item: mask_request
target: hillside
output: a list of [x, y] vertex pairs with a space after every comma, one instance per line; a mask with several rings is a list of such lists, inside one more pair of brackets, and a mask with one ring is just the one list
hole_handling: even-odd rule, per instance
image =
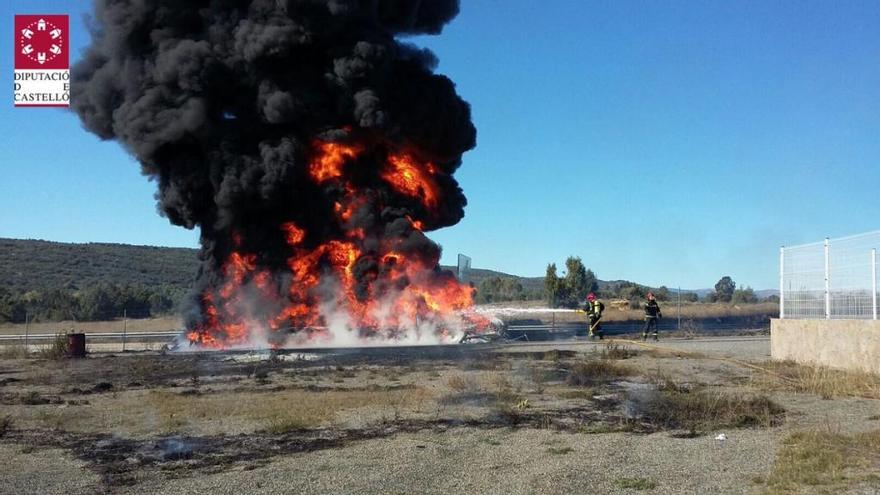
[[[181, 289], [189, 288], [198, 268], [197, 249], [178, 248], [105, 243], [66, 243], [38, 240], [28, 240], [0, 238], [0, 286], [16, 292], [54, 288], [79, 289], [92, 286], [99, 282], [151, 286], [169, 286]], [[544, 277], [524, 277], [487, 269], [471, 268], [468, 280], [478, 287], [485, 280], [492, 277], [514, 278], [521, 284], [525, 294], [537, 294], [543, 291]], [[599, 280], [600, 289], [606, 289], [629, 282], [621, 280], [605, 281]], [[711, 290], [704, 289], [695, 291], [702, 296]], [[442, 266], [455, 272], [455, 266]]]
[[[65, 243], [37, 240], [24, 240], [0, 238], [0, 286], [15, 291], [23, 291], [54, 288], [65, 288], [76, 289], [91, 286], [99, 282], [150, 286], [167, 285], [183, 289], [189, 288], [198, 268], [197, 249], [102, 243]], [[543, 287], [543, 279], [539, 277], [526, 278], [486, 269], [472, 268], [468, 279], [478, 286], [485, 279], [493, 277], [517, 278], [523, 286], [525, 291], [540, 291]], [[443, 266], [448, 269], [455, 271], [455, 266]]]
[[0, 239], [0, 287], [18, 291], [53, 288], [66, 288], [77, 289], [90, 286], [100, 282], [143, 285], [147, 286], [168, 285], [181, 288], [189, 288], [198, 267], [197, 250], [193, 249], [99, 243], [76, 244], [34, 240]]

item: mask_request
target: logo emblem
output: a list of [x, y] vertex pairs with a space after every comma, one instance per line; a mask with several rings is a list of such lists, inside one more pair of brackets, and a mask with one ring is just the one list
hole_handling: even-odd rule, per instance
[[15, 69], [69, 69], [68, 22], [68, 15], [23, 15], [15, 17], [16, 50]]
[[65, 15], [15, 15], [14, 24], [14, 36], [15, 106], [69, 106], [69, 17]]

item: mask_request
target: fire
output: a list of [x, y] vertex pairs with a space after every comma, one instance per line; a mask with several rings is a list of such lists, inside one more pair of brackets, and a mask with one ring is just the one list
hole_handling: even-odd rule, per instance
[[340, 143], [319, 141], [315, 144], [318, 149], [316, 157], [310, 164], [310, 176], [319, 183], [342, 177], [343, 175], [342, 167], [346, 161], [357, 157], [361, 150], [359, 147]]
[[420, 164], [410, 155], [406, 153], [388, 155], [387, 167], [382, 173], [382, 178], [390, 184], [399, 192], [405, 195], [421, 199], [424, 205], [430, 209], [436, 207], [438, 203], [438, 188], [433, 177], [436, 173], [435, 167], [430, 163]]
[[286, 238], [287, 242], [290, 246], [294, 246], [302, 242], [305, 236], [305, 231], [297, 226], [296, 224], [291, 222], [282, 224], [281, 228], [286, 234]]
[[[325, 232], [307, 230], [295, 221], [281, 222], [278, 234], [287, 245], [286, 274], [268, 270], [256, 254], [245, 252], [240, 234], [220, 271], [226, 279], [216, 290], [207, 289], [202, 296], [203, 321], [186, 334], [191, 343], [217, 348], [249, 344], [257, 333], [270, 345], [283, 345], [292, 335], [297, 342], [330, 338], [328, 325], [341, 314], [348, 330], [361, 338], [395, 339], [408, 333], [430, 331], [439, 339], [447, 338], [462, 327], [484, 327], [489, 323], [471, 315], [462, 316], [473, 304], [474, 289], [457, 281], [452, 275], [437, 268], [439, 254], [413, 253], [406, 238], [385, 237], [385, 233], [352, 224], [356, 211], [375, 217], [389, 214], [379, 197], [364, 194], [344, 166], [367, 149], [362, 145], [316, 142], [309, 172], [316, 185], [332, 180], [343, 187], [335, 189], [337, 197], [329, 206], [337, 223], [333, 228], [340, 233], [328, 237]], [[419, 163], [406, 151], [387, 154], [386, 162], [376, 169], [377, 177], [399, 194], [419, 198], [428, 209], [438, 206], [440, 199], [436, 179], [437, 170], [431, 163]], [[413, 236], [421, 236], [425, 220], [403, 212], [398, 218], [406, 218]]]
[[417, 230], [422, 231], [424, 230], [424, 223], [421, 221], [412, 219], [411, 217], [407, 215], [406, 217], [409, 221], [413, 228]]

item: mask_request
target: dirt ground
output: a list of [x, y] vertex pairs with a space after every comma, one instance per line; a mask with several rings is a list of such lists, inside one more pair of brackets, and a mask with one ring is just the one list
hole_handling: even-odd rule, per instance
[[[492, 493], [840, 493], [863, 494], [880, 492], [880, 378], [828, 373], [820, 375], [793, 364], [770, 364], [768, 338], [701, 338], [686, 340], [662, 340], [657, 345], [626, 342], [572, 342], [293, 352], [179, 353], [97, 353], [84, 360], [0, 359], [0, 455], [4, 460], [0, 493]], [[801, 448], [811, 447], [814, 452], [841, 452], [840, 458], [815, 458]]]

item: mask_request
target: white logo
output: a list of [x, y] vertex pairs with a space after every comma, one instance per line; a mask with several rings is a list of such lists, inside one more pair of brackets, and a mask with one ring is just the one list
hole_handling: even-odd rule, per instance
[[62, 29], [43, 19], [37, 21], [32, 23], [20, 31], [21, 36], [19, 45], [21, 53], [30, 59], [42, 65], [52, 60], [63, 53], [63, 46]]

